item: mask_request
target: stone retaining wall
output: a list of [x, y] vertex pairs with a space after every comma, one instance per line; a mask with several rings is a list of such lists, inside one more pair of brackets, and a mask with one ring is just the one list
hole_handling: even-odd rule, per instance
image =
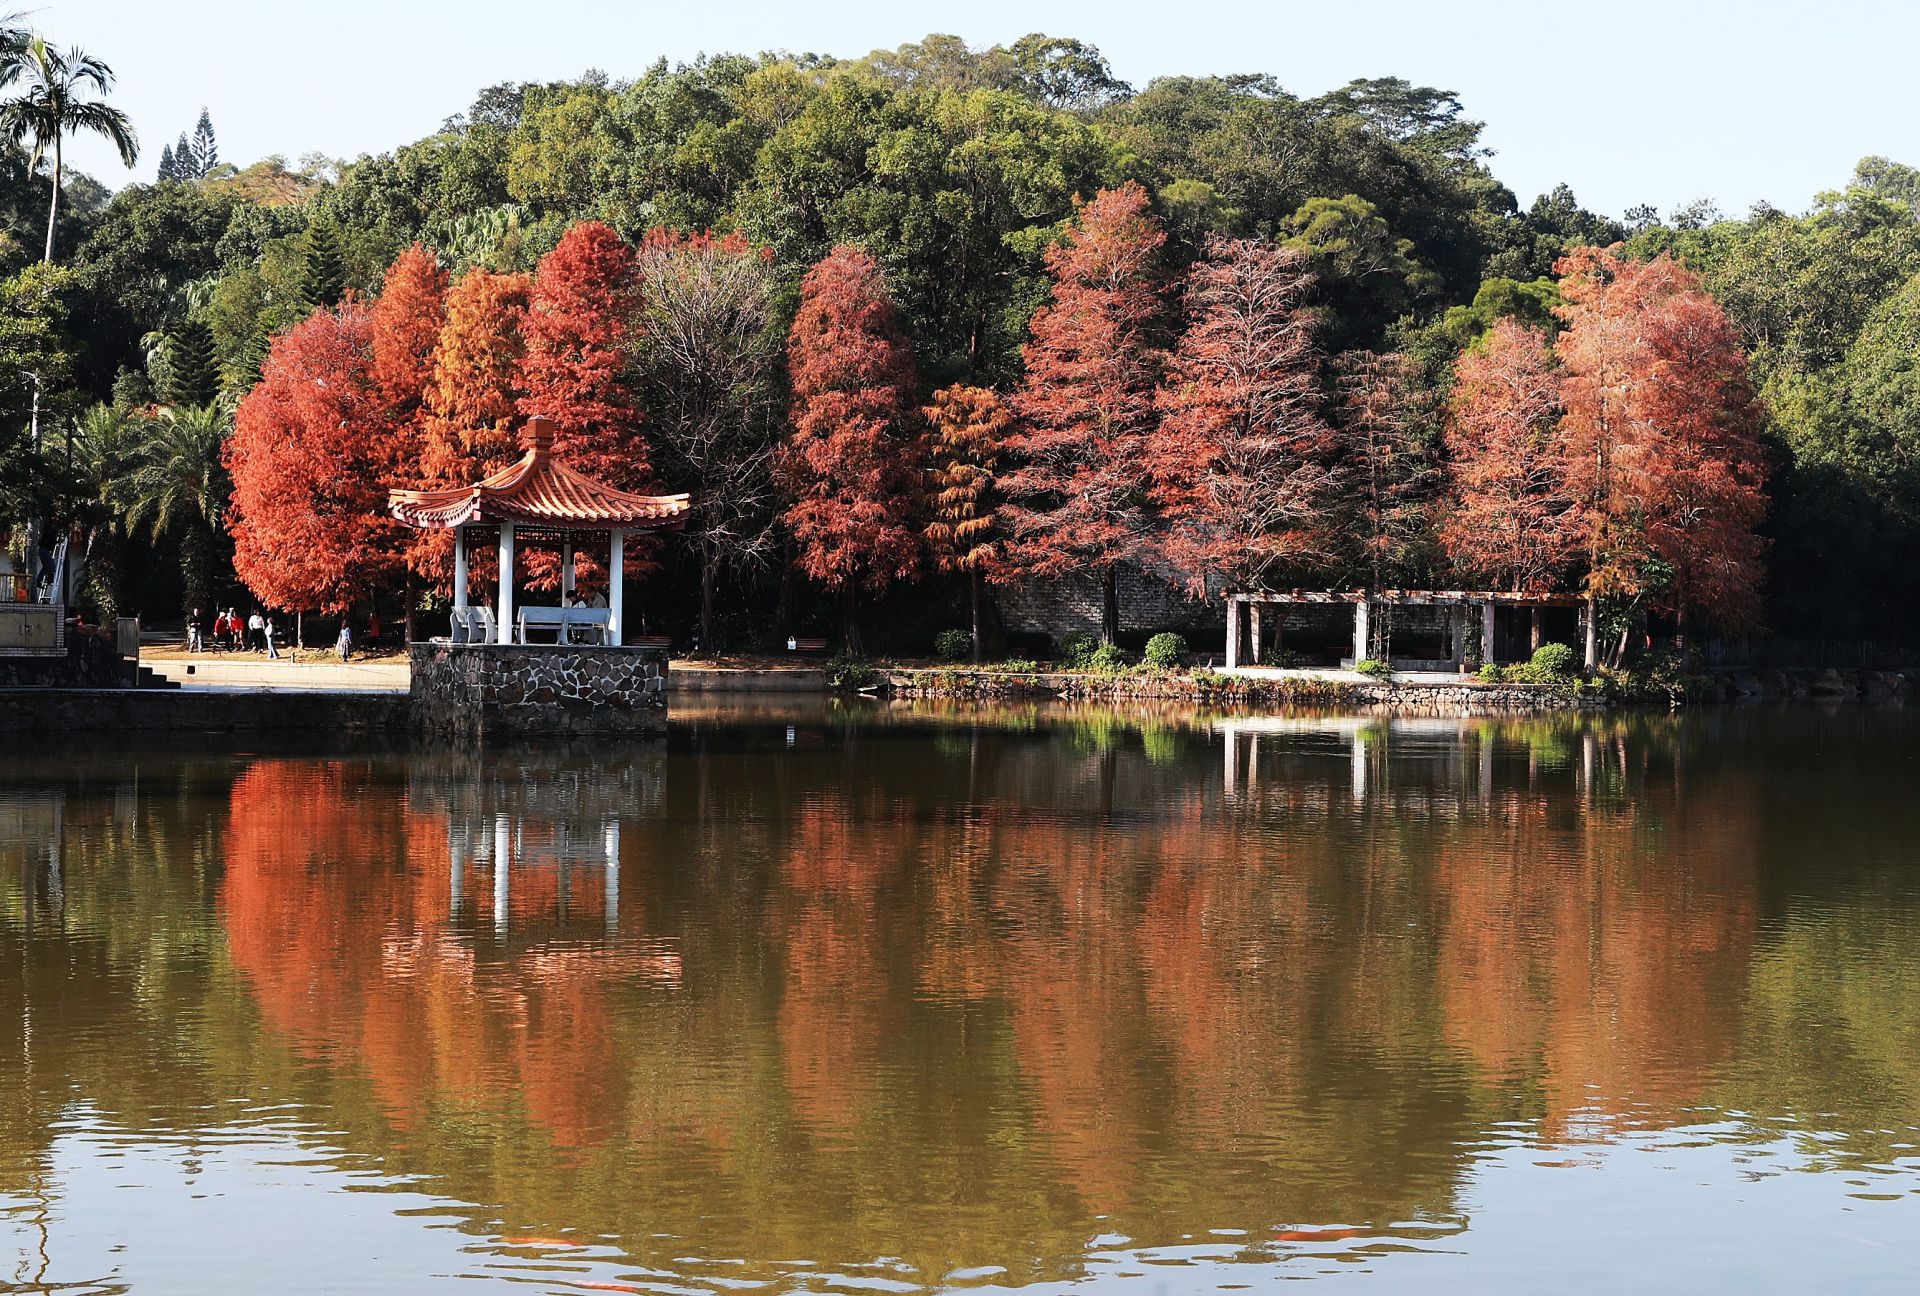
[[657, 735], [666, 732], [666, 651], [652, 648], [527, 645], [462, 645], [415, 643], [411, 650], [410, 700], [413, 729], [437, 735], [469, 738], [586, 735]]
[[1055, 697], [1081, 701], [1170, 701], [1194, 704], [1339, 706], [1388, 714], [1431, 715], [1509, 714], [1602, 709], [1604, 699], [1549, 685], [1489, 684], [1472, 681], [1429, 683], [1358, 682], [1307, 674], [1288, 676], [1191, 675], [1186, 673], [1102, 675], [1056, 672], [1018, 674], [960, 669], [896, 672], [885, 680], [888, 692], [895, 697], [988, 699], [1024, 697]]
[[24, 688], [0, 690], [0, 732], [60, 736], [85, 733], [172, 733], [310, 731], [332, 734], [404, 733], [408, 700], [397, 692], [311, 690], [274, 693], [260, 691]]
[[112, 638], [70, 629], [66, 638], [65, 656], [0, 656], [0, 688], [55, 688], [72, 689], [125, 687], [129, 681], [129, 668], [120, 656]]

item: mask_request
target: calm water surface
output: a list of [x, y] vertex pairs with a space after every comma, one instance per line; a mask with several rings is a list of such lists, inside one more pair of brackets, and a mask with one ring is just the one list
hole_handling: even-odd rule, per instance
[[61, 1292], [552, 1291], [1237, 1290], [1308, 1278], [1382, 1291], [1913, 1291], [1920, 1228], [1920, 714], [1802, 709], [1530, 722], [1144, 719], [1068, 711], [685, 713], [667, 746], [452, 755], [116, 750], [0, 757], [0, 1290]]

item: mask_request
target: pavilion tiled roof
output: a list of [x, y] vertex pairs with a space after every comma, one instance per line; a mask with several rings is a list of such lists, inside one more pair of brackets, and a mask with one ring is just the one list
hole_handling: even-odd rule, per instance
[[389, 511], [400, 522], [419, 529], [451, 529], [474, 523], [501, 522], [563, 530], [620, 528], [669, 531], [683, 525], [691, 504], [689, 494], [653, 496], [624, 491], [588, 477], [551, 457], [553, 426], [547, 419], [535, 418], [521, 431], [522, 459], [469, 487], [435, 490], [390, 490]]

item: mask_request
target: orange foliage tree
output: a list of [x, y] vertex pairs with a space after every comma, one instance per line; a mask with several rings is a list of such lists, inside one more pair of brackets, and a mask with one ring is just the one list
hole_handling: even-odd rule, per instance
[[[1345, 352], [1333, 364], [1338, 399], [1334, 411], [1344, 505], [1336, 515], [1346, 543], [1354, 550], [1359, 568], [1373, 589], [1384, 589], [1424, 572], [1434, 544], [1434, 504], [1442, 482], [1433, 410], [1411, 361], [1400, 353]], [[1386, 617], [1375, 617], [1375, 656], [1385, 656], [1384, 639], [1390, 632]]]
[[1119, 633], [1116, 568], [1140, 554], [1147, 526], [1140, 468], [1144, 442], [1153, 428], [1155, 387], [1163, 356], [1154, 336], [1163, 315], [1158, 260], [1166, 238], [1140, 185], [1131, 182], [1118, 189], [1102, 191], [1082, 208], [1065, 241], [1047, 250], [1046, 263], [1055, 281], [1050, 301], [1036, 312], [1023, 356], [1027, 375], [1012, 404], [1022, 428], [1008, 442], [1022, 463], [1003, 480], [1009, 560], [1025, 573], [1046, 578], [1093, 570], [1103, 582], [1103, 635], [1111, 642]]
[[914, 516], [922, 456], [910, 423], [915, 379], [910, 351], [881, 273], [868, 253], [842, 244], [815, 266], [803, 280], [800, 305], [788, 339], [793, 434], [781, 460], [782, 476], [793, 499], [784, 518], [795, 539], [800, 570], [843, 599], [847, 648], [860, 651], [854, 604], [859, 591], [878, 592], [915, 571], [921, 552]]
[[1456, 565], [1515, 592], [1550, 592], [1578, 551], [1580, 520], [1568, 487], [1568, 464], [1561, 426], [1561, 374], [1545, 335], [1535, 327], [1504, 318], [1458, 362], [1446, 434], [1452, 477], [1452, 506], [1441, 528], [1441, 541]]
[[1590, 598], [1659, 607], [1675, 614], [1683, 633], [1690, 613], [1705, 613], [1726, 628], [1745, 628], [1757, 620], [1764, 543], [1756, 531], [1765, 511], [1763, 464], [1757, 437], [1760, 416], [1736, 330], [1693, 273], [1666, 256], [1647, 263], [1629, 262], [1610, 250], [1583, 248], [1560, 263], [1566, 329], [1558, 347], [1566, 371], [1565, 394], [1570, 482], [1581, 512], [1581, 532], [1588, 559], [1587, 592]]
[[334, 310], [321, 310], [273, 340], [261, 380], [241, 403], [223, 455], [234, 486], [228, 525], [234, 541], [236, 573], [256, 595], [274, 607], [340, 612], [398, 573], [407, 536], [385, 512], [385, 479], [392, 461], [393, 426], [384, 417], [380, 392], [372, 381], [373, 329], [368, 308], [351, 300]]
[[[435, 349], [424, 403], [427, 416], [419, 470], [424, 485], [439, 487], [467, 485], [517, 458], [515, 427], [524, 346], [523, 329], [531, 286], [528, 276], [473, 269], [454, 282], [446, 298], [446, 322]], [[451, 581], [451, 538], [446, 532], [419, 532], [408, 557], [416, 572], [442, 586]]]
[[1276, 566], [1308, 559], [1323, 548], [1317, 521], [1330, 483], [1330, 430], [1320, 414], [1313, 327], [1302, 302], [1312, 283], [1301, 253], [1265, 241], [1214, 238], [1188, 275], [1185, 291], [1188, 321], [1156, 401], [1164, 416], [1144, 458], [1153, 478], [1152, 496], [1166, 523], [1158, 544], [1169, 565], [1186, 574], [1194, 594], [1205, 594], [1208, 576], [1223, 576], [1235, 589], [1258, 588]]
[[650, 480], [649, 454], [634, 396], [627, 384], [626, 342], [634, 306], [635, 254], [613, 229], [600, 222], [583, 222], [572, 226], [538, 266], [523, 324], [525, 356], [519, 412], [528, 418], [547, 417], [556, 425], [555, 449], [586, 473], [623, 488], [638, 489]]
[[998, 394], [991, 389], [955, 384], [937, 392], [923, 412], [931, 430], [934, 460], [928, 475], [931, 518], [924, 529], [929, 547], [941, 571], [967, 573], [970, 586], [973, 661], [982, 660], [982, 580], [998, 558], [998, 535], [995, 516], [995, 474], [1012, 420]]

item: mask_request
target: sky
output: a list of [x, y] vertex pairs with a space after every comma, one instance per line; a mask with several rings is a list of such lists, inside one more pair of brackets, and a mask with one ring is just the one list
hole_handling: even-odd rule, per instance
[[1877, 153], [1920, 166], [1920, 81], [1910, 70], [1920, 33], [1920, 5], [1912, 1], [1616, 0], [1595, 7], [1542, 0], [1173, 0], [1169, 3], [978, 0], [783, 0], [628, 0], [321, 0], [0, 0], [0, 9], [21, 8], [57, 45], [79, 44], [111, 64], [120, 80], [112, 98], [132, 116], [144, 148], [131, 174], [102, 142], [75, 141], [68, 159], [112, 187], [153, 177], [160, 150], [209, 108], [224, 160], [244, 165], [269, 154], [350, 157], [387, 150], [429, 134], [489, 83], [567, 78], [595, 66], [616, 79], [641, 75], [657, 58], [685, 62], [704, 52], [807, 51], [853, 57], [944, 31], [985, 46], [1039, 31], [1097, 44], [1120, 77], [1140, 87], [1160, 75], [1260, 72], [1307, 96], [1364, 76], [1396, 76], [1458, 92], [1470, 116], [1485, 121], [1491, 168], [1524, 203], [1563, 180], [1589, 209], [1615, 216], [1643, 202], [1666, 212], [1703, 197], [1736, 216], [1761, 199], [1792, 212], [1806, 209], [1818, 191], [1842, 186], [1859, 157]]

